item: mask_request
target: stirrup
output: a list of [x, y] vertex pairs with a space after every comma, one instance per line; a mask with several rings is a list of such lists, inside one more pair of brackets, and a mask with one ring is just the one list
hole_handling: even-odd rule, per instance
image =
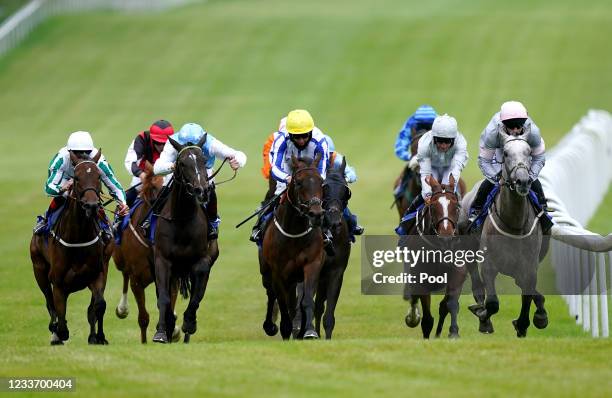
[[353, 230], [353, 235], [362, 235], [364, 232], [364, 227], [360, 226], [361, 225], [356, 225]]
[[209, 226], [207, 238], [209, 241], [212, 240], [218, 239], [218, 229], [213, 226], [209, 224]]
[[33, 233], [36, 235], [42, 235], [43, 231], [47, 225], [47, 221], [45, 218], [41, 218], [41, 220], [39, 220], [33, 229]]
[[258, 228], [254, 228], [249, 239], [251, 241], [257, 243], [260, 239], [261, 230]]

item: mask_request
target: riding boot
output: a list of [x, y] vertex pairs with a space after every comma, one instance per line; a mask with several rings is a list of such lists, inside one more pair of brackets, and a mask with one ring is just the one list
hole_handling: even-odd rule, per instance
[[209, 199], [207, 204], [204, 208], [207, 215], [208, 221], [208, 241], [214, 240], [218, 238], [218, 231], [220, 220], [217, 209], [217, 199], [216, 192], [213, 186], [209, 194]]
[[102, 231], [102, 239], [105, 244], [109, 242], [113, 239], [113, 231], [110, 222], [105, 213], [104, 208], [101, 208], [98, 210], [99, 224]]
[[544, 235], [550, 234], [551, 229], [554, 224], [549, 218], [547, 214], [548, 210], [547, 205], [547, 201], [540, 181], [537, 179], [532, 182], [531, 187], [537, 198], [539, 204], [541, 208], [545, 212], [540, 219], [541, 224]]
[[154, 202], [145, 219], [141, 222], [140, 227], [145, 231], [145, 235], [149, 237], [149, 229], [151, 225], [150, 216], [152, 214], [157, 216], [164, 206], [170, 194], [171, 190], [171, 184], [163, 186], [157, 198]]
[[418, 194], [413, 200], [406, 211], [399, 226], [396, 230], [400, 235], [406, 234], [413, 226], [416, 222], [416, 216], [409, 219], [404, 221], [404, 218], [408, 215], [417, 211], [418, 208], [424, 203], [424, 199], [421, 194]]
[[54, 197], [51, 201], [46, 211], [43, 216], [37, 216], [37, 223], [34, 228], [33, 231], [35, 235], [42, 235], [47, 226], [48, 221], [52, 213], [58, 209], [62, 205], [65, 203], [65, 199], [61, 196], [57, 197]]
[[261, 237], [261, 226], [263, 218], [264, 213], [262, 212], [263, 213], [259, 213], [255, 224], [252, 229], [252, 231], [249, 240], [253, 242], [257, 242], [260, 241]]
[[488, 196], [491, 190], [496, 186], [486, 178], [481, 184], [474, 200], [471, 206], [469, 214], [468, 219], [469, 224], [473, 224], [476, 219], [480, 214]]
[[348, 225], [349, 231], [351, 231], [352, 235], [362, 235], [364, 231], [364, 227], [358, 225], [357, 220], [357, 216], [353, 214], [348, 207], [344, 207], [344, 215]]

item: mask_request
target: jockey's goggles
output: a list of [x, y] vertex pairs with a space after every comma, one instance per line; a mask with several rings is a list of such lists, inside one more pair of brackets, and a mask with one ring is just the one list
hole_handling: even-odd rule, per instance
[[293, 142], [294, 141], [298, 139], [310, 139], [312, 134], [311, 130], [310, 132], [299, 134], [290, 134], [290, 138]]
[[506, 128], [511, 129], [518, 129], [523, 128], [524, 125], [526, 121], [526, 119], [522, 118], [518, 118], [514, 119], [511, 119], [505, 120], [502, 122]]
[[455, 139], [453, 138], [434, 137], [433, 137], [434, 143], [437, 144], [448, 144], [453, 145]]

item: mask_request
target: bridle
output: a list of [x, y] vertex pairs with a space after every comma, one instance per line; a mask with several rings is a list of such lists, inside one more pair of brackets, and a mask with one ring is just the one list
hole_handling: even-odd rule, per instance
[[[183, 187], [188, 195], [195, 198], [200, 195], [196, 192], [196, 188], [192, 182], [187, 180], [184, 175], [182, 169], [181, 164], [179, 160], [182, 154], [187, 150], [197, 150], [202, 152], [202, 148], [196, 145], [190, 145], [186, 146], [179, 151], [176, 162], [177, 166], [173, 174], [175, 182]], [[204, 173], [204, 179], [205, 185], [202, 194], [205, 194], [205, 200], [204, 205], [208, 202], [209, 195], [208, 194], [211, 188], [210, 184], [208, 184], [208, 177], [205, 169]], [[200, 174], [197, 168], [197, 161], [198, 160], [194, 159], [196, 174]]]
[[[499, 183], [514, 191], [516, 188], [516, 180], [511, 177], [516, 174], [517, 170], [524, 169], [528, 174], [530, 169], [525, 162], [518, 162], [515, 166], [510, 169], [507, 173], [508, 178], [503, 178], [503, 181]], [[521, 137], [517, 137], [510, 139], [505, 142], [503, 150], [505, 154], [505, 149], [507, 144], [513, 141], [522, 141], [527, 143], [527, 140]], [[504, 158], [503, 168], [506, 172], [505, 160]]]
[[[84, 164], [93, 164], [97, 171], [98, 167], [97, 164], [92, 160], [84, 160], [74, 165], [74, 170], [75, 174], [73, 177], [74, 184], [71, 193], [75, 196], [69, 195], [71, 199], [75, 200], [84, 208], [85, 203], [82, 199], [85, 193], [89, 191], [93, 191], [96, 195], [100, 202], [100, 188], [97, 186], [90, 187], [86, 187], [82, 189], [78, 189], [79, 185], [80, 185], [79, 180], [76, 176], [76, 169], [80, 166]], [[97, 181], [99, 182], [100, 176], [98, 175]]]
[[[443, 195], [445, 196], [451, 193], [455, 199], [457, 203], [457, 210], [460, 206], [457, 194], [453, 191], [446, 191], [447, 187], [443, 187], [441, 191], [436, 192], [432, 194], [429, 204], [427, 204], [423, 210], [423, 217], [426, 213], [429, 221], [430, 228], [435, 236], [440, 236], [438, 231], [438, 227], [443, 221], [447, 221], [452, 225], [453, 231], [457, 231], [457, 221], [455, 221], [448, 216], [444, 216], [434, 221], [431, 208], [436, 201], [437, 201], [436, 197]], [[421, 217], [421, 223], [419, 223], [418, 217], [420, 213], [417, 213], [417, 230], [421, 236], [425, 235], [425, 219]]]
[[290, 205], [295, 209], [299, 216], [304, 217], [310, 218], [311, 217], [307, 214], [311, 207], [317, 205], [321, 205], [322, 207], [322, 202], [321, 198], [315, 196], [304, 202], [300, 200], [298, 192], [295, 192], [298, 199], [292, 200], [291, 193], [297, 189], [295, 183], [295, 177], [300, 173], [304, 171], [318, 171], [317, 167], [306, 167], [297, 170], [293, 172], [290, 184], [290, 189], [288, 189], [286, 197]]

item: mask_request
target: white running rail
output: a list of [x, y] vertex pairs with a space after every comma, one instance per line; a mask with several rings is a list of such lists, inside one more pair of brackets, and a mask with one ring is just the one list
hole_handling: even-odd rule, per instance
[[157, 11], [176, 6], [185, 4], [190, 0], [32, 0], [10, 17], [0, 24], [0, 56], [17, 46], [37, 25], [49, 17], [55, 15], [62, 13], [76, 12], [99, 9], [112, 9], [124, 11], [134, 11], [145, 10]]
[[570, 314], [584, 330], [591, 333], [593, 337], [609, 337], [608, 296], [610, 291], [608, 277], [612, 286], [612, 234], [602, 236], [582, 228], [594, 214], [607, 192], [612, 176], [612, 117], [607, 111], [591, 110], [573, 128], [547, 155], [546, 164], [539, 177], [548, 200], [548, 206], [553, 210], [551, 214], [556, 224], [552, 229], [551, 252], [557, 279], [557, 286], [568, 305]]

